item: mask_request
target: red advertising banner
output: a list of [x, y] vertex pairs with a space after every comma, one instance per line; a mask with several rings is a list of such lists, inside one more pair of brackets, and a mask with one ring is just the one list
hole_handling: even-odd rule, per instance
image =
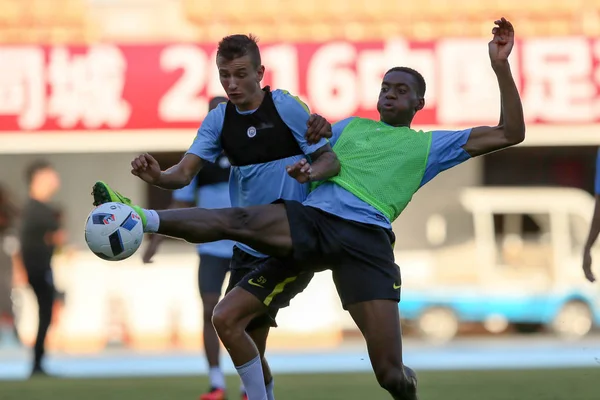
[[[215, 45], [174, 44], [134, 45], [102, 44], [86, 47], [0, 46], [0, 131], [123, 130], [197, 128], [206, 113], [208, 98], [223, 94], [215, 64]], [[353, 115], [377, 118], [376, 103], [382, 74], [391, 67], [403, 64], [419, 70], [427, 80], [426, 107], [417, 117], [417, 124], [464, 126], [495, 123], [498, 117], [499, 95], [496, 81], [489, 65], [486, 40], [448, 39], [432, 42], [413, 42], [397, 39], [385, 42], [355, 43], [342, 41], [317, 44], [269, 44], [261, 46], [263, 64], [268, 68], [264, 83], [300, 95], [314, 111], [333, 121]], [[528, 123], [540, 124], [592, 124], [600, 121], [600, 99], [598, 92], [600, 81], [600, 41], [578, 37], [521, 40], [511, 57], [511, 65], [522, 95]]]

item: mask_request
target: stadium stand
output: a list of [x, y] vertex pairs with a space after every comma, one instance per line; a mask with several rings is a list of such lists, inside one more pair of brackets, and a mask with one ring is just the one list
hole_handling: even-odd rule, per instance
[[600, 32], [600, 0], [424, 0], [419, 2], [400, 0], [264, 0], [257, 2], [246, 0], [213, 1], [209, 0], [0, 0], [0, 43], [79, 43], [105, 40], [127, 42], [175, 40], [213, 42], [229, 32], [256, 33], [263, 42], [280, 41], [323, 41], [341, 39], [360, 41], [380, 40], [385, 37], [398, 36], [419, 40], [424, 40], [455, 36], [466, 37], [481, 37], [489, 34], [489, 20], [501, 14], [511, 18], [519, 27], [521, 37], [576, 35], [597, 36]]

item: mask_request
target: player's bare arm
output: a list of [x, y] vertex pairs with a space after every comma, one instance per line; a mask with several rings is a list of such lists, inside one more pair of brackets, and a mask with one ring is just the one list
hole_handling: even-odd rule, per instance
[[203, 167], [204, 161], [198, 156], [191, 154], [186, 154], [178, 164], [162, 172], [159, 164], [150, 154], [146, 153], [135, 158], [131, 163], [132, 168], [131, 173], [150, 184], [168, 190], [175, 190], [187, 186]]
[[[302, 183], [323, 180], [339, 174], [341, 166], [337, 157], [329, 144], [323, 146], [308, 156], [312, 160], [312, 164], [305, 159], [300, 160], [294, 164], [286, 167], [287, 173], [292, 177]], [[330, 123], [323, 117], [317, 114], [311, 114], [307, 123], [307, 127], [306, 138], [308, 143], [316, 143], [323, 138], [332, 138], [332, 128]]]
[[592, 263], [591, 250], [598, 237], [600, 233], [600, 195], [595, 195], [595, 206], [591, 224], [590, 229], [586, 243], [584, 247], [583, 259], [583, 263], [582, 267], [586, 278], [588, 281], [593, 282], [596, 280], [594, 273], [592, 271]]
[[473, 157], [485, 154], [521, 143], [525, 137], [525, 126], [522, 103], [511, 71], [508, 59], [514, 45], [514, 29], [511, 23], [503, 18], [495, 21], [496, 27], [492, 30], [493, 38], [488, 45], [491, 64], [498, 81], [501, 97], [501, 113], [499, 125], [491, 127], [487, 126], [476, 127], [472, 129], [470, 136], [463, 148]]
[[331, 148], [330, 144], [326, 144], [313, 153], [308, 156], [313, 161], [310, 163], [305, 159], [301, 159], [293, 165], [285, 167], [289, 175], [301, 183], [324, 180], [330, 178], [339, 174], [341, 166], [337, 157]]
[[161, 172], [156, 186], [170, 190], [179, 189], [188, 185], [192, 180], [200, 171], [204, 165], [204, 160], [193, 154], [186, 154], [178, 164], [166, 170]]

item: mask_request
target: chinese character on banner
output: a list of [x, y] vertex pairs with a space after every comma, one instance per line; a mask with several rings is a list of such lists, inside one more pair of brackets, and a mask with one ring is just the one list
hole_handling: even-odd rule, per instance
[[572, 37], [574, 38], [533, 39], [525, 42], [523, 61], [525, 84], [523, 92], [525, 114], [532, 119], [539, 119], [549, 122], [588, 122], [594, 119], [593, 101], [595, 94], [595, 87], [592, 81], [592, 59], [590, 46], [586, 38]]
[[80, 122], [86, 128], [93, 129], [106, 125], [111, 128], [120, 128], [126, 124], [131, 114], [131, 107], [122, 97], [125, 81], [126, 61], [120, 50], [116, 46], [91, 46], [86, 54], [71, 55], [66, 48], [55, 48], [51, 50], [48, 69], [48, 79], [50, 87], [50, 95], [48, 109], [48, 115], [56, 119], [58, 125], [62, 128], [72, 128]]
[[[439, 72], [438, 121], [442, 124], [484, 124], [492, 124], [498, 120], [499, 114], [500, 97], [497, 80], [491, 67], [487, 50], [487, 41], [483, 39], [445, 39], [439, 41], [437, 51]], [[517, 65], [512, 65], [514, 71]], [[510, 55], [514, 59], [515, 55]]]
[[17, 123], [20, 129], [38, 129], [45, 123], [45, 93], [44, 70], [44, 53], [41, 48], [33, 47], [2, 47], [0, 51], [0, 116], [17, 116]]

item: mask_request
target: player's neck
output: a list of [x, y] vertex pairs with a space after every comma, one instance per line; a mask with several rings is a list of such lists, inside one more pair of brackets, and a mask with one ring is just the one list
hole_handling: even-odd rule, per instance
[[411, 122], [403, 123], [405, 122], [394, 122], [392, 123], [381, 120], [384, 124], [394, 127], [405, 127], [410, 128], [411, 126]]
[[263, 99], [264, 99], [265, 93], [263, 90], [259, 90], [254, 96], [250, 98], [249, 102], [246, 104], [241, 105], [236, 108], [240, 111], [252, 111], [258, 109], [262, 103]]
[[411, 124], [414, 117], [414, 114], [408, 113], [409, 112], [404, 112], [396, 115], [392, 118], [387, 121], [383, 120], [380, 115], [380, 121], [384, 123], [393, 127], [404, 127], [411, 128]]

